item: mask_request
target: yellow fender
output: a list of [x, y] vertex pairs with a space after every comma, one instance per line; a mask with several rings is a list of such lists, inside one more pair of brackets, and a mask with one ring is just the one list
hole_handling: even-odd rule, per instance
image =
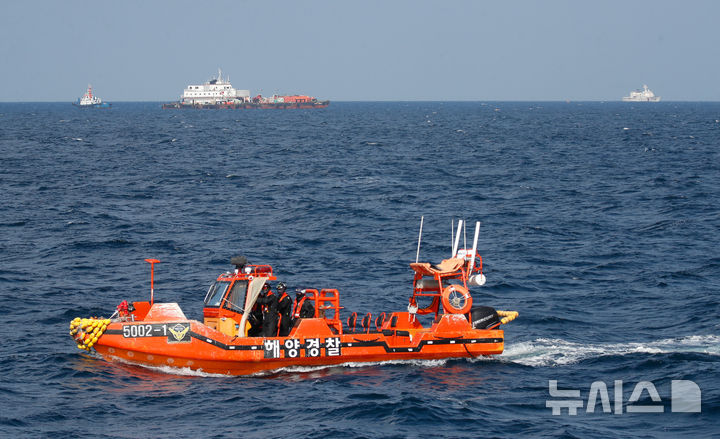
[[501, 324], [505, 324], [513, 320], [518, 317], [519, 313], [516, 311], [504, 311], [498, 310], [496, 311], [498, 315], [499, 316], [503, 317], [501, 320]]

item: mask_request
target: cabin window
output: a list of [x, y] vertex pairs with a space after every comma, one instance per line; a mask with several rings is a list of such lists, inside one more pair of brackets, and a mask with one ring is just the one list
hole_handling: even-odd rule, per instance
[[226, 301], [225, 300], [224, 308], [226, 308], [236, 312], [242, 312], [244, 306], [245, 296], [247, 289], [247, 281], [243, 280], [236, 280], [233, 285]]
[[206, 296], [205, 302], [205, 306], [210, 307], [219, 307], [221, 301], [225, 294], [229, 286], [230, 282], [228, 281], [218, 281], [212, 284]]

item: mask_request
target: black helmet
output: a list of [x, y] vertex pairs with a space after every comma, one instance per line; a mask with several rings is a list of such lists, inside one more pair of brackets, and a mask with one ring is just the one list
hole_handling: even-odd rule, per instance
[[285, 292], [286, 290], [286, 284], [282, 282], [278, 283], [276, 288], [278, 292]]
[[301, 298], [305, 296], [305, 290], [296, 289], [296, 298]]
[[270, 285], [266, 283], [265, 283], [262, 288], [264, 290], [268, 290], [270, 289]]

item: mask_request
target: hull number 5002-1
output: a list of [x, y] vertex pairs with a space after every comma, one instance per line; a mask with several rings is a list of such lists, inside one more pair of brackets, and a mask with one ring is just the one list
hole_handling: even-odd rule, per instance
[[168, 343], [186, 342], [190, 342], [191, 338], [189, 333], [190, 327], [190, 323], [167, 323], [163, 324], [128, 324], [123, 326], [122, 331], [124, 338], [159, 337], [167, 337]]

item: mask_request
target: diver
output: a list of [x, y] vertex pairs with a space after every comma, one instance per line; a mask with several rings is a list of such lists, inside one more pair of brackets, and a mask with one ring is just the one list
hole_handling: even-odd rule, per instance
[[315, 308], [311, 301], [307, 300], [307, 298], [305, 294], [305, 290], [296, 290], [296, 301], [294, 309], [293, 314], [294, 319], [306, 318], [310, 318], [314, 317], [315, 313]]
[[262, 335], [262, 329], [263, 315], [261, 306], [256, 302], [253, 306], [249, 314], [248, 319], [249, 324], [250, 323], [251, 327], [248, 331], [248, 337], [256, 337]]
[[290, 333], [291, 316], [293, 305], [293, 301], [286, 292], [286, 286], [283, 282], [279, 282], [276, 288], [278, 296], [278, 312], [280, 316], [280, 321], [279, 336], [286, 336]]
[[278, 297], [273, 292], [268, 284], [265, 284], [257, 300], [257, 302], [260, 306], [262, 310], [262, 337], [273, 337], [277, 336], [278, 330]]

